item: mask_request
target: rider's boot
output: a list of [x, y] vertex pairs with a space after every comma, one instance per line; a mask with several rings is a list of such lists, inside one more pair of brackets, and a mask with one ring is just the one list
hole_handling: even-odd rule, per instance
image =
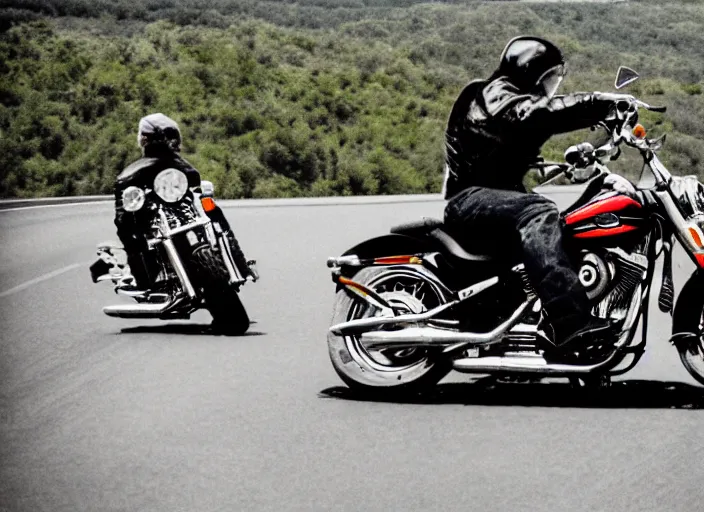
[[562, 348], [578, 350], [596, 341], [601, 341], [605, 337], [611, 334], [614, 327], [611, 321], [599, 317], [589, 316], [586, 320], [575, 324], [564, 326], [559, 323], [554, 329], [557, 345]]
[[615, 326], [612, 321], [590, 315], [585, 316], [581, 315], [569, 315], [556, 320], [547, 325], [547, 322], [541, 322], [540, 329], [544, 332], [546, 336], [560, 351], [567, 351], [572, 352], [585, 350], [608, 339], [615, 332]]

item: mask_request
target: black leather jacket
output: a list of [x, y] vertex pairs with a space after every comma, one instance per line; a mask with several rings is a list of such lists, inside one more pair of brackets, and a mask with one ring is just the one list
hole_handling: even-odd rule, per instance
[[577, 93], [561, 96], [556, 96], [551, 99], [522, 94], [510, 82], [500, 78], [493, 81], [473, 81], [461, 93], [455, 103], [449, 118], [446, 132], [445, 195], [446, 200], [471, 186], [524, 191], [522, 180], [531, 165], [537, 161], [542, 145], [553, 135], [589, 127], [605, 119], [613, 105], [613, 101], [603, 100], [593, 93]]

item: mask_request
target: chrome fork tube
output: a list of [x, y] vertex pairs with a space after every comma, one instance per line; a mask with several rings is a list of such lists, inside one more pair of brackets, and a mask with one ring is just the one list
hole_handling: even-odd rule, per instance
[[167, 238], [161, 241], [163, 245], [174, 269], [184, 289], [190, 298], [195, 298], [196, 294], [195, 290], [188, 276], [172, 240]]
[[236, 267], [233, 263], [233, 257], [231, 253], [229, 245], [226, 241], [223, 233], [220, 233], [219, 237], [219, 243], [221, 250], [222, 257], [229, 274], [230, 278], [230, 284], [244, 281], [240, 275]]

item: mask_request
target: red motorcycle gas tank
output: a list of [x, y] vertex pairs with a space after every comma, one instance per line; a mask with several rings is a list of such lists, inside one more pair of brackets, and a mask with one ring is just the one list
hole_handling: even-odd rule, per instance
[[578, 201], [585, 204], [564, 214], [564, 221], [567, 229], [571, 236], [578, 239], [609, 239], [627, 234], [634, 234], [645, 224], [646, 212], [638, 198], [636, 190], [628, 182], [629, 187], [619, 186], [615, 187], [610, 183], [604, 183], [605, 187], [600, 190], [590, 199], [582, 198]]

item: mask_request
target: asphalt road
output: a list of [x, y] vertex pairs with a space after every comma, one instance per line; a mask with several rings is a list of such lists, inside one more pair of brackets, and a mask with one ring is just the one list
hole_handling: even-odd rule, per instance
[[[427, 399], [397, 403], [368, 400], [347, 392], [328, 361], [325, 340], [334, 291], [324, 260], [365, 238], [386, 232], [391, 224], [442, 213], [441, 201], [273, 207], [269, 202], [225, 209], [248, 256], [258, 259], [262, 280], [244, 289], [243, 300], [256, 323], [247, 337], [212, 336], [202, 332], [210, 317], [204, 311], [186, 322], [126, 321], [103, 316], [101, 306], [124, 299], [115, 296], [109, 284], [92, 285], [87, 268], [97, 242], [114, 237], [111, 204], [91, 204], [1, 211], [0, 223], [0, 511], [250, 511], [256, 510], [437, 511], [700, 511], [704, 505], [703, 469], [704, 395], [682, 367], [675, 351], [668, 345], [669, 319], [654, 308], [649, 349], [639, 366], [606, 394], [578, 393], [559, 383], [486, 388], [464, 375], [452, 374]], [[679, 254], [674, 269], [678, 290], [694, 267]]]

